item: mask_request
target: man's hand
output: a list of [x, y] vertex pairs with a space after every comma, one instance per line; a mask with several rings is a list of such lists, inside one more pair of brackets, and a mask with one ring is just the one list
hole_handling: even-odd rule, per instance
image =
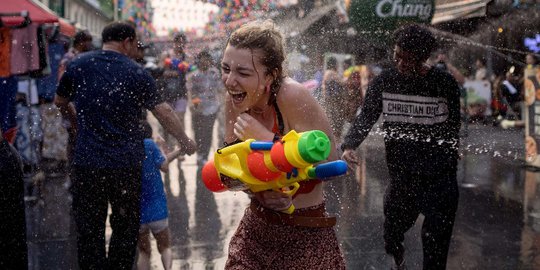
[[259, 192], [254, 193], [254, 197], [258, 200], [261, 205], [266, 208], [277, 211], [282, 211], [286, 210], [291, 206], [292, 202], [292, 197], [289, 196], [281, 192], [270, 190]]
[[353, 149], [345, 149], [341, 157], [342, 159], [348, 163], [349, 170], [350, 169], [353, 167], [350, 165], [359, 165], [359, 158], [357, 155], [355, 150]]
[[183, 127], [179, 119], [173, 111], [171, 106], [165, 102], [164, 102], [157, 105], [152, 111], [153, 115], [157, 118], [160, 123], [165, 130], [176, 138], [183, 153], [190, 155], [196, 152], [197, 147], [196, 143], [185, 134]]
[[186, 140], [188, 141], [179, 142], [179, 146], [182, 152], [189, 155], [194, 154], [197, 149], [197, 145], [196, 142], [190, 139]]

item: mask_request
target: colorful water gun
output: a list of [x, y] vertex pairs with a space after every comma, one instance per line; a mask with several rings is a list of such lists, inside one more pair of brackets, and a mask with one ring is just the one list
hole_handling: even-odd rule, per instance
[[[347, 170], [346, 162], [340, 160], [314, 165], [313, 164], [326, 160], [330, 154], [331, 146], [329, 138], [324, 132], [316, 130], [299, 133], [292, 130], [276, 142], [256, 141], [252, 139], [220, 149], [215, 153], [214, 158], [206, 163], [202, 171], [202, 179], [206, 187], [213, 192], [250, 190], [256, 192], [267, 190], [274, 190], [282, 192], [290, 196], [294, 195], [300, 186], [298, 182], [313, 179], [322, 179], [345, 174]], [[290, 214], [295, 210], [292, 204], [285, 212]]]
[[192, 65], [190, 65], [187, 61], [183, 61], [179, 59], [175, 58], [165, 58], [164, 62], [165, 66], [174, 70], [176, 70], [180, 73], [187, 73], [196, 70], [196, 66]]

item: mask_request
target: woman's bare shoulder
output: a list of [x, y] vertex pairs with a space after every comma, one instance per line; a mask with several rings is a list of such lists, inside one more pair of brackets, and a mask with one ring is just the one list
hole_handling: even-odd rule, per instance
[[318, 103], [307, 89], [299, 83], [289, 78], [282, 86], [282, 91], [278, 96], [278, 105], [284, 116], [289, 122], [292, 128], [298, 128], [305, 129], [314, 119], [321, 119], [324, 115], [322, 109]]
[[289, 78], [285, 78], [283, 82], [277, 98], [278, 103], [289, 104], [293, 102], [297, 102], [299, 99], [306, 98], [306, 96], [311, 96], [308, 90], [301, 84]]

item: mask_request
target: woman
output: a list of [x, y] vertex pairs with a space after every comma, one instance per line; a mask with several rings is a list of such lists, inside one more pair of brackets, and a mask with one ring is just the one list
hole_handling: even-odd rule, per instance
[[[253, 139], [267, 141], [276, 140], [290, 130], [300, 132], [317, 129], [327, 133], [332, 141], [332, 150], [329, 160], [338, 159], [330, 126], [323, 110], [303, 86], [291, 79], [284, 76], [282, 67], [285, 56], [282, 37], [271, 21], [246, 23], [229, 37], [222, 61], [222, 80], [228, 94], [225, 102], [226, 114], [226, 127], [225, 142], [230, 144], [238, 140]], [[333, 228], [336, 219], [325, 216], [323, 192], [320, 180], [313, 180], [303, 183], [296, 195], [291, 197], [279, 192], [265, 191], [253, 194], [251, 203], [230, 243], [228, 260], [225, 269], [290, 269], [294, 268], [311, 269], [344, 269], [345, 265]], [[288, 209], [292, 202], [297, 208], [292, 215], [282, 214], [280, 210]]]

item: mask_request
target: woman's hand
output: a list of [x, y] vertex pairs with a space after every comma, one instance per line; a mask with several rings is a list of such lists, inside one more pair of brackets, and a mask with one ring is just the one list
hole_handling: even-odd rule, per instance
[[264, 141], [272, 141], [274, 134], [268, 130], [257, 120], [250, 115], [246, 113], [242, 113], [236, 118], [236, 122], [234, 125], [234, 133], [237, 138], [243, 141], [247, 139], [252, 139]]
[[258, 200], [260, 204], [264, 207], [272, 210], [279, 211], [287, 210], [292, 204], [292, 197], [289, 196], [281, 192], [270, 190], [266, 191], [258, 192], [254, 193], [254, 197]]

